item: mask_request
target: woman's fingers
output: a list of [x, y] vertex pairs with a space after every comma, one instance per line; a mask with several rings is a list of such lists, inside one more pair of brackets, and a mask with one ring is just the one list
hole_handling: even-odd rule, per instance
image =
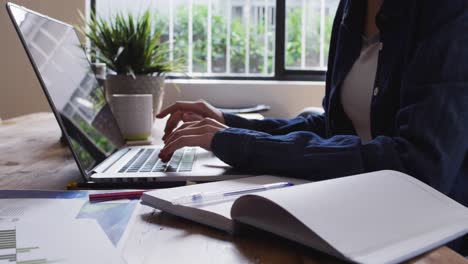
[[198, 146], [211, 151], [211, 141], [215, 133], [220, 130], [226, 128], [225, 125], [215, 120], [208, 118], [202, 120], [197, 122], [189, 122], [185, 123], [175, 131], [166, 137], [165, 142], [165, 146], [160, 152], [159, 156], [163, 162], [169, 161], [175, 151], [180, 148], [188, 146]]
[[168, 136], [166, 135], [171, 134], [181, 121], [183, 121], [185, 125], [187, 123], [191, 124], [198, 121], [202, 120], [204, 118], [199, 115], [193, 113], [189, 113], [177, 112], [172, 114], [166, 123], [165, 130], [164, 128], [165, 135], [163, 136], [163, 140]]
[[170, 114], [172, 114], [178, 112], [191, 112], [204, 116], [206, 113], [206, 106], [204, 102], [200, 101], [191, 102], [185, 101], [178, 101], [160, 112], [156, 117], [158, 118], [162, 118]]
[[210, 118], [205, 118], [201, 120], [193, 122], [188, 122], [183, 124], [178, 128], [174, 131], [169, 134], [166, 134], [163, 138], [163, 139], [167, 144], [167, 142], [172, 136], [172, 135], [178, 131], [187, 129], [188, 128], [192, 128], [204, 126], [209, 125], [222, 129], [220, 128], [226, 128], [228, 127], [221, 123], [220, 123], [217, 121]]
[[193, 102], [181, 101], [177, 102], [165, 109], [160, 112], [156, 117], [158, 118], [162, 118], [168, 115], [171, 115], [177, 112], [188, 113], [192, 113], [197, 115], [203, 118], [206, 117], [212, 118], [224, 124], [224, 117], [222, 112], [218, 109], [209, 104], [202, 100]]
[[163, 141], [165, 137], [165, 136], [171, 133], [177, 126], [182, 119], [183, 113], [181, 112], [176, 112], [172, 114], [166, 123], [166, 125], [164, 131], [165, 135], [163, 137]]
[[[185, 123], [189, 122], [202, 121], [207, 118], [213, 120], [214, 120], [222, 125], [224, 122], [224, 117], [222, 112], [204, 101], [189, 102], [183, 101], [179, 101], [165, 109], [159, 114], [155, 117], [162, 118], [170, 114], [170, 117], [167, 122], [164, 131], [164, 135], [162, 139], [166, 141], [168, 137], [172, 134], [181, 121]], [[183, 126], [184, 129], [188, 126]], [[194, 124], [188, 124], [191, 126]]]
[[165, 134], [163, 138], [164, 141], [166, 141], [172, 134], [178, 130], [184, 129], [188, 127], [190, 127], [199, 123], [198, 121], [193, 121], [195, 122], [188, 122], [184, 123], [181, 125], [175, 130], [174, 130], [168, 134]]
[[184, 129], [179, 129], [173, 133], [165, 140], [165, 144], [169, 144], [174, 141], [183, 136], [190, 135], [200, 135], [206, 133], [214, 133], [223, 128], [210, 125], [204, 125], [202, 126], [191, 126]]
[[190, 122], [199, 121], [203, 119], [204, 117], [198, 114], [192, 112], [188, 112], [183, 114], [182, 119], [183, 122]]
[[203, 117], [197, 114], [191, 113], [187, 113], [177, 112], [173, 114], [172, 114], [166, 123], [165, 130], [164, 128], [164, 133], [165, 133], [162, 139], [164, 140], [168, 137], [167, 136], [171, 134], [181, 121], [185, 123], [179, 128], [188, 126], [189, 125], [193, 124], [203, 119]]
[[162, 138], [163, 141], [166, 141], [168, 137], [169, 137], [176, 131], [180, 129], [183, 129], [196, 124], [200, 122], [198, 121], [194, 121], [192, 122], [186, 122], [179, 126], [177, 129], [173, 128], [169, 131], [169, 129], [166, 133], [166, 129], [164, 136]]
[[159, 154], [159, 158], [164, 162], [168, 162], [171, 158], [174, 152], [179, 149], [184, 147], [191, 146], [199, 146], [205, 149], [210, 150], [211, 143], [214, 133], [207, 133], [199, 135], [189, 135], [183, 136], [172, 142], [168, 144], [161, 150]]

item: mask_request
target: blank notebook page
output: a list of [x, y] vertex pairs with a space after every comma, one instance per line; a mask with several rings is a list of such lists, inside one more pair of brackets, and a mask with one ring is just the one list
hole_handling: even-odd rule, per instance
[[411, 177], [397, 172], [389, 171], [382, 171], [378, 173], [372, 173], [297, 186], [293, 188], [280, 189], [257, 195], [266, 198], [276, 203], [293, 215], [309, 228], [346, 256], [356, 261], [363, 262], [372, 262], [379, 259], [389, 259], [412, 255], [437, 242], [442, 237], [452, 236], [458, 231], [467, 229], [468, 215], [466, 208]]

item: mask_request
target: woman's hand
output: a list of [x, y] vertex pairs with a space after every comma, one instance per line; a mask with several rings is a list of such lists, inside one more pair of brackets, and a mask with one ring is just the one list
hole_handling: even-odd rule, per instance
[[205, 118], [198, 121], [186, 122], [182, 125], [176, 130], [172, 133], [167, 136], [164, 140], [165, 145], [163, 149], [159, 152], [159, 158], [164, 162], [168, 162], [171, 158], [174, 152], [178, 149], [188, 146], [198, 146], [210, 151], [211, 149], [211, 143], [215, 133], [220, 130], [227, 128], [227, 126], [220, 122], [214, 119], [210, 118]]
[[175, 103], [162, 111], [155, 117], [162, 118], [168, 115], [171, 115], [167, 122], [164, 131], [165, 133], [162, 139], [165, 141], [178, 125], [180, 121], [189, 122], [200, 121], [205, 118], [209, 118], [215, 120], [219, 124], [224, 124], [224, 118], [222, 112], [206, 102], [202, 100], [193, 102], [180, 101]]

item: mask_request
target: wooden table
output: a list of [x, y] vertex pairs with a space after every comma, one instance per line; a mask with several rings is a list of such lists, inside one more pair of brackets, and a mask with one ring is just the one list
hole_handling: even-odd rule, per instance
[[[162, 213], [150, 216], [148, 221], [160, 230], [161, 241], [156, 240], [159, 246], [160, 251], [166, 261], [170, 261], [171, 256], [177, 259], [190, 259], [192, 263], [223, 263], [228, 262], [239, 263], [340, 263], [339, 261], [295, 244], [264, 233], [252, 232], [242, 237], [232, 237], [219, 231]], [[77, 167], [68, 149], [59, 143], [60, 130], [52, 114], [48, 113], [37, 113], [8, 120], [4, 120], [0, 127], [0, 189], [35, 189], [64, 190], [68, 181], [80, 181], [81, 177]], [[463, 257], [446, 247], [441, 247], [410, 261], [409, 263], [468, 263]], [[162, 124], [157, 124], [155, 132], [155, 138], [160, 138]]]

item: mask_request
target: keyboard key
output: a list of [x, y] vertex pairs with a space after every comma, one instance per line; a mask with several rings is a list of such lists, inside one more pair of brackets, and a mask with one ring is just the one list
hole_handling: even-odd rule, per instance
[[176, 167], [169, 165], [168, 167], [167, 165], [165, 172], [176, 172], [177, 171], [177, 167]]
[[121, 173], [125, 172], [136, 159], [143, 153], [144, 149], [139, 150], [125, 165], [117, 172]]
[[142, 168], [140, 171], [141, 172], [151, 172], [155, 164], [157, 163], [158, 159], [159, 150], [157, 151], [155, 151], [151, 157], [150, 157], [146, 163]]
[[118, 171], [121, 172], [133, 173], [142, 172], [174, 172], [178, 171], [183, 172], [187, 172], [192, 171], [193, 165], [194, 159], [195, 161], [196, 148], [186, 148], [175, 151], [170, 161], [167, 163], [162, 162], [158, 157], [159, 149], [143, 149], [139, 150], [137, 154], [123, 167]]
[[181, 161], [173, 162], [175, 161], [171, 161], [168, 165], [166, 169], [166, 171], [172, 171], [170, 172], [177, 171], [178, 166], [180, 162]]
[[129, 170], [126, 172], [138, 172], [146, 161], [148, 160], [151, 155], [154, 151], [154, 149], [146, 149], [140, 157], [131, 165]]
[[163, 162], [159, 159], [157, 164], [156, 165], [153, 170], [153, 172], [164, 172], [166, 168], [167, 165], [168, 164]]
[[187, 151], [189, 152], [184, 153], [184, 155], [181, 161], [183, 163], [193, 162], [195, 157], [195, 153], [191, 151]]
[[180, 172], [187, 172], [192, 171], [193, 162], [183, 162], [180, 164], [179, 171]]

